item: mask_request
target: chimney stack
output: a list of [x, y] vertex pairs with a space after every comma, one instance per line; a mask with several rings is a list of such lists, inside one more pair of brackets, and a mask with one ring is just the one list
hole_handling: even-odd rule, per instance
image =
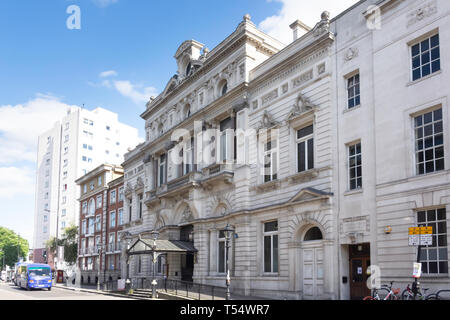
[[295, 22], [290, 25], [290, 27], [293, 31], [293, 41], [297, 40], [299, 38], [311, 30], [312, 29], [299, 20], [296, 20]]

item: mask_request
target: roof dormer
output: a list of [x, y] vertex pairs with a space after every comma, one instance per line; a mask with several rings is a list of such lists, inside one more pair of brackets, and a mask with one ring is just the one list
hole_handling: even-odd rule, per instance
[[177, 51], [175, 55], [177, 62], [178, 70], [178, 74], [180, 78], [184, 78], [188, 77], [195, 63], [194, 62], [199, 60], [201, 56], [201, 50], [203, 49], [204, 45], [194, 40], [187, 40], [181, 44]]

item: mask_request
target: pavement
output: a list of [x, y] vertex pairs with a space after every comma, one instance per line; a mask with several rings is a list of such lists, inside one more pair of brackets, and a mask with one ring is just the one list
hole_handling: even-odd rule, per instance
[[15, 286], [11, 283], [0, 282], [0, 300], [133, 300], [123, 296], [107, 294], [100, 294], [95, 290], [79, 289], [63, 287], [58, 285], [54, 286], [51, 291], [46, 290], [48, 289], [40, 290], [41, 289], [28, 291], [24, 289]]

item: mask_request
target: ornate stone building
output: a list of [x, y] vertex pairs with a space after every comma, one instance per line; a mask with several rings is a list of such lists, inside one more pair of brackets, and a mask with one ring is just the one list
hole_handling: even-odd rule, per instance
[[159, 239], [184, 247], [178, 252], [169, 252], [159, 258], [157, 271], [160, 276], [224, 287], [226, 274], [226, 254], [223, 230], [229, 223], [235, 230], [229, 254], [232, 291], [239, 294], [294, 299], [339, 299], [358, 298], [367, 294], [367, 266], [379, 265], [383, 281], [396, 280], [401, 287], [412, 280], [412, 267], [417, 248], [408, 246], [408, 226], [433, 225], [436, 243], [423, 249], [424, 282], [441, 288], [449, 286], [447, 212], [450, 208], [448, 112], [445, 64], [449, 55], [447, 43], [450, 5], [445, 1], [368, 0], [359, 2], [332, 20], [326, 11], [312, 29], [299, 21], [292, 23], [294, 41], [286, 46], [259, 30], [247, 14], [234, 32], [211, 51], [195, 40], [185, 41], [176, 52], [177, 72], [160, 95], [150, 100], [142, 117], [146, 122], [147, 141], [125, 156], [124, 171], [126, 224], [121, 236], [129, 245], [122, 249], [122, 278], [151, 278], [152, 263], [148, 252], [128, 256], [129, 250], [154, 229], [159, 231]]

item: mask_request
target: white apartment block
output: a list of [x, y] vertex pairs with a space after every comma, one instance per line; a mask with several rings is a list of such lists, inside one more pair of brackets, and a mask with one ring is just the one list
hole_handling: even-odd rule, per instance
[[[446, 0], [363, 0], [332, 19], [324, 11], [319, 22], [310, 29], [299, 21], [293, 22], [294, 41], [287, 46], [258, 30], [247, 14], [234, 32], [211, 51], [195, 40], [183, 42], [175, 56], [179, 69], [162, 94], [150, 101], [141, 117], [146, 121], [146, 142], [124, 156], [126, 222], [121, 237], [131, 245], [123, 247], [122, 276], [134, 279], [151, 278], [150, 247], [143, 244], [151, 231], [159, 230], [159, 239], [184, 243], [184, 254], [169, 252], [160, 258], [158, 269], [161, 276], [224, 287], [226, 276], [226, 256], [223, 229], [230, 224], [235, 230], [229, 254], [232, 293], [283, 299], [357, 299], [369, 294], [366, 269], [371, 265], [380, 267], [381, 283], [395, 282], [395, 287], [403, 288], [412, 283], [413, 264], [417, 258], [418, 247], [408, 245], [408, 228], [420, 226], [433, 226], [433, 244], [422, 248], [420, 256], [423, 268], [422, 285], [433, 291], [450, 288], [449, 268], [450, 212], [450, 115], [449, 111], [450, 3]], [[254, 129], [255, 135], [240, 136], [239, 130]], [[183, 162], [174, 163], [177, 154]]]
[[78, 199], [80, 195], [75, 180], [86, 174], [102, 163], [119, 164], [124, 161], [124, 154], [139, 144], [138, 130], [134, 128], [119, 122], [117, 114], [101, 108], [91, 111], [80, 108], [73, 108], [67, 112], [66, 116], [55, 124], [52, 129], [40, 135], [38, 141], [35, 215], [33, 244], [35, 261], [41, 261], [46, 240], [56, 236], [60, 238], [65, 228], [71, 225], [78, 225], [79, 205]]

